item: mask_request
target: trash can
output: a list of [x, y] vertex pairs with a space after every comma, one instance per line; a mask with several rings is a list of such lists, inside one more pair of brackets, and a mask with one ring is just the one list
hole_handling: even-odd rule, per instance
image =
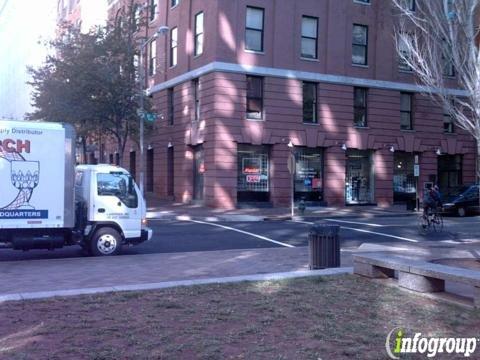
[[337, 225], [318, 225], [318, 224], [311, 227], [308, 235], [309, 247], [309, 269], [318, 269], [336, 267], [340, 267], [340, 247], [339, 230], [341, 228]]

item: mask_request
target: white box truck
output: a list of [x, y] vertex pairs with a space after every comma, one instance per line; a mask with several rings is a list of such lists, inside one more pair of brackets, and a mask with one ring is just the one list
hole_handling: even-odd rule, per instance
[[122, 245], [137, 244], [150, 239], [153, 231], [146, 226], [146, 206], [145, 201], [131, 175], [125, 170], [117, 166], [109, 165], [82, 165], [75, 167], [75, 133], [73, 127], [67, 124], [0, 120], [0, 247], [24, 250], [35, 249], [54, 249], [69, 245], [80, 245], [92, 255], [112, 255], [120, 252]]

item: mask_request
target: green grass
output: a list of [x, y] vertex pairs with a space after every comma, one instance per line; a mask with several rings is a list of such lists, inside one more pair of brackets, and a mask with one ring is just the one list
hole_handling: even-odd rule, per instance
[[399, 325], [429, 335], [464, 337], [478, 336], [480, 311], [471, 310], [423, 297], [359, 277], [349, 276], [295, 279], [291, 280], [183, 287], [154, 291], [113, 293], [22, 302], [7, 302], [0, 305], [0, 359], [254, 359], [385, 359], [385, 339], [388, 332]]

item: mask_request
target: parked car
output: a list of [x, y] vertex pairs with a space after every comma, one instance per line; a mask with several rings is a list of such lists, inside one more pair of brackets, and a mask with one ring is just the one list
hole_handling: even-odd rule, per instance
[[455, 214], [462, 217], [470, 213], [480, 213], [479, 196], [479, 185], [470, 185], [468, 186], [464, 186], [459, 188], [456, 192], [449, 196], [447, 198], [444, 202], [443, 207], [445, 213]]

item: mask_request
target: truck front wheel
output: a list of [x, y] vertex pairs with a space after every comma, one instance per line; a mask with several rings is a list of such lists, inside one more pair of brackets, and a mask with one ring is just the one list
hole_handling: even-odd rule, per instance
[[93, 256], [108, 256], [115, 255], [119, 253], [121, 249], [122, 239], [121, 235], [113, 228], [106, 227], [100, 229], [96, 231], [92, 238], [90, 245], [90, 250]]

